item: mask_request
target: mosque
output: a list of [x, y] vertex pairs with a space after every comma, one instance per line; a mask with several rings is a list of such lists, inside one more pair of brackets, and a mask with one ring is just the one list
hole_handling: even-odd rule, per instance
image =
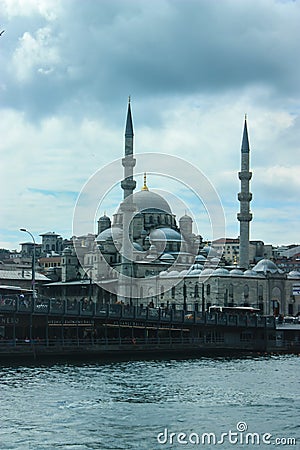
[[148, 187], [146, 173], [142, 189], [135, 192], [136, 183], [133, 170], [136, 162], [134, 156], [133, 145], [134, 135], [130, 100], [128, 106], [125, 131], [125, 154], [122, 160], [124, 175], [121, 185], [123, 192], [123, 200], [112, 219], [105, 214], [98, 219], [98, 233], [73, 238], [73, 247], [65, 248], [62, 254], [62, 281], [48, 285], [57, 290], [53, 294], [69, 297], [78, 297], [78, 288], [84, 279], [94, 288], [90, 292], [91, 298], [95, 301], [106, 303], [121, 300], [133, 304], [146, 304], [150, 302], [157, 306], [178, 305], [206, 310], [210, 305], [231, 306], [251, 306], [259, 308], [264, 314], [297, 314], [300, 310], [300, 273], [295, 271], [288, 274], [283, 273], [271, 260], [260, 257], [258, 263], [250, 265], [249, 255], [250, 243], [249, 238], [252, 215], [250, 211], [250, 204], [252, 197], [249, 187], [252, 174], [249, 169], [250, 150], [246, 116], [244, 123], [241, 151], [241, 169], [238, 174], [241, 184], [241, 190], [238, 196], [240, 211], [237, 216], [240, 226], [238, 261], [231, 266], [227, 266], [222, 255], [223, 248], [219, 244], [211, 247], [204, 245], [202, 236], [193, 234], [193, 219], [185, 213], [178, 222], [167, 201]]

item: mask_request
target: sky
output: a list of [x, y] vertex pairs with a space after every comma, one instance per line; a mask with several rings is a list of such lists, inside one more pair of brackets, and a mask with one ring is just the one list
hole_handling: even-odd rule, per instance
[[[238, 177], [244, 117], [246, 112], [250, 142], [252, 210], [251, 237], [275, 245], [299, 243], [300, 143], [299, 111], [300, 87], [300, 64], [299, 53], [300, 31], [300, 1], [276, 0], [151, 0], [0, 0], [0, 28], [5, 31], [0, 37], [0, 167], [1, 199], [0, 247], [19, 250], [19, 243], [31, 239], [18, 229], [27, 228], [40, 243], [39, 233], [54, 231], [69, 239], [72, 235], [74, 210], [78, 196], [88, 181], [97, 173], [101, 175], [112, 161], [122, 158], [124, 146], [124, 130], [128, 98], [130, 94], [135, 136], [135, 150], [136, 154], [159, 153], [181, 158], [195, 166], [209, 181], [220, 197], [226, 220], [226, 237], [239, 236], [239, 225], [236, 218], [239, 207], [237, 195], [240, 189]], [[187, 211], [192, 211], [197, 230], [206, 240], [211, 236], [204, 210], [191, 195]], [[158, 188], [188, 196], [183, 190], [172, 187], [169, 174], [159, 180], [149, 173], [147, 181], [149, 188]], [[107, 214], [111, 214], [123, 194], [117, 184], [111, 192], [111, 201], [103, 201]], [[173, 211], [178, 218], [185, 212], [174, 201]], [[139, 190], [142, 185], [142, 176], [137, 176]], [[95, 214], [103, 214], [102, 203]]]

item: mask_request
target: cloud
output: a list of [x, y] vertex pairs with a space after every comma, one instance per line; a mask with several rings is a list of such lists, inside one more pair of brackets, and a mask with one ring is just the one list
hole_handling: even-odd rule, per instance
[[[240, 150], [244, 113], [248, 113], [251, 159], [254, 220], [252, 230], [256, 238], [269, 239], [269, 222], [273, 214], [265, 215], [264, 211], [279, 211], [287, 219], [272, 228], [281, 236], [296, 241], [297, 217], [295, 210], [299, 188], [299, 90], [300, 62], [298, 56], [300, 3], [271, 0], [261, 2], [225, 0], [221, 2], [190, 0], [156, 0], [151, 2], [132, 0], [88, 0], [82, 1], [36, 0], [0, 0], [4, 35], [0, 38], [1, 92], [0, 126], [2, 230], [17, 229], [21, 226], [31, 227], [38, 233], [50, 229], [70, 234], [73, 208], [73, 193], [79, 192], [86, 181], [95, 171], [122, 155], [126, 102], [128, 94], [132, 94], [136, 152], [167, 153], [184, 158], [201, 169], [215, 187], [220, 196], [226, 212], [228, 232], [238, 234], [236, 216], [239, 206], [236, 195], [240, 188], [237, 175], [240, 165]], [[289, 213], [293, 227], [288, 226]]]

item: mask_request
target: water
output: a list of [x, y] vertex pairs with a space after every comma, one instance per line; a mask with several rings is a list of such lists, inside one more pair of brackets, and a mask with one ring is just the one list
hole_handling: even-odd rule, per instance
[[[183, 360], [161, 360], [99, 363], [64, 363], [49, 365], [0, 365], [0, 405], [1, 411], [0, 450], [19, 449], [41, 450], [64, 449], [72, 450], [99, 449], [140, 449], [152, 450], [170, 448], [273, 448], [261, 442], [261, 434], [272, 433], [272, 445], [275, 438], [298, 438], [298, 444], [280, 445], [285, 448], [300, 448], [299, 358], [295, 356], [272, 356], [268, 357], [230, 358], [206, 358]], [[204, 432], [215, 433], [219, 441], [222, 432], [237, 431], [237, 422], [246, 422], [249, 432], [259, 433], [260, 445], [224, 442], [215, 445], [206, 443], [178, 444], [178, 433], [183, 432], [193, 441]], [[239, 439], [243, 439], [245, 435], [240, 429]], [[156, 436], [163, 432], [159, 443]], [[172, 431], [177, 435], [169, 440]]]

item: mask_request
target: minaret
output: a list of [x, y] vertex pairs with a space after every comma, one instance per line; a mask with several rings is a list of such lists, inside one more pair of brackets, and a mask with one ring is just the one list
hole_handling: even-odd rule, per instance
[[122, 301], [128, 302], [128, 301], [132, 302], [132, 294], [134, 270], [133, 263], [132, 230], [132, 220], [136, 209], [133, 200], [133, 192], [136, 186], [136, 182], [133, 178], [133, 169], [136, 163], [136, 161], [133, 155], [133, 136], [134, 138], [130, 100], [129, 96], [126, 124], [125, 133], [125, 156], [122, 160], [122, 164], [124, 168], [124, 178], [121, 183], [121, 186], [124, 191], [124, 199], [120, 206], [123, 217], [123, 229], [121, 266], [120, 270], [119, 289], [119, 296]]
[[252, 195], [249, 190], [250, 180], [252, 176], [252, 172], [249, 171], [250, 150], [249, 143], [247, 125], [247, 118], [245, 114], [244, 127], [241, 150], [241, 170], [238, 174], [238, 176], [241, 181], [241, 191], [238, 195], [238, 199], [240, 203], [240, 213], [236, 214], [240, 224], [240, 236], [239, 259], [239, 267], [246, 269], [249, 267], [249, 242], [250, 222], [252, 219], [252, 215], [250, 212], [250, 204], [252, 197]]
[[132, 116], [131, 111], [130, 98], [129, 96], [125, 133], [125, 156], [122, 160], [122, 164], [124, 168], [124, 178], [121, 183], [121, 186], [124, 191], [124, 199], [132, 195], [134, 190], [136, 186], [136, 182], [133, 179], [133, 167], [135, 166], [136, 162], [135, 158], [133, 158], [133, 140], [134, 136], [133, 129]]

